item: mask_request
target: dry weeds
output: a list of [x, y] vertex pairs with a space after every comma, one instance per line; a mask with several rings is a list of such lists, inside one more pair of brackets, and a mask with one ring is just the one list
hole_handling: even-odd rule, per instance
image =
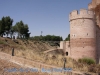
[[[19, 44], [14, 43], [12, 40], [7, 39], [9, 44], [10, 43], [11, 43], [10, 45], [11, 47], [7, 48], [9, 47], [6, 47], [2, 50], [1, 48], [0, 50], [3, 52], [11, 54], [12, 51], [11, 48], [13, 46], [15, 47], [15, 56], [22, 57], [26, 59], [27, 59], [40, 62], [48, 64], [53, 65], [60, 67], [64, 67], [63, 66], [64, 61], [63, 60], [64, 56], [61, 55], [56, 53], [50, 53], [44, 54], [43, 52], [47, 50], [52, 48], [56, 48], [57, 47], [52, 47], [46, 42], [47, 43], [35, 41], [31, 42], [33, 41], [26, 41], [18, 40]], [[67, 61], [66, 63], [66, 67], [71, 68], [76, 71], [92, 72], [96, 73], [97, 71], [99, 74], [100, 70], [100, 64], [99, 66], [97, 65], [96, 65], [92, 66], [94, 65], [89, 65], [81, 63], [78, 62], [74, 60], [69, 57], [66, 57]]]

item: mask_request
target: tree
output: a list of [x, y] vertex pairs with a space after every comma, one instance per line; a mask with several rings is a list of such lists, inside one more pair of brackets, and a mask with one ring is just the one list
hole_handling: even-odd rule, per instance
[[8, 38], [8, 34], [10, 34], [11, 38], [13, 38], [11, 37], [15, 34], [13, 33], [18, 33], [18, 37], [21, 38], [26, 38], [27, 36], [27, 39], [30, 35], [31, 34], [27, 32], [29, 32], [29, 28], [27, 24], [24, 24], [22, 20], [19, 22], [18, 22], [13, 26], [12, 27], [13, 20], [14, 19], [12, 19], [8, 16], [4, 17], [3, 16], [1, 20], [0, 21], [0, 36], [4, 37], [2, 36], [6, 34]]
[[0, 36], [4, 37], [3, 36], [3, 35], [5, 31], [5, 26], [3, 26], [1, 19], [0, 22]]
[[10, 34], [11, 38], [12, 38], [15, 32], [14, 27], [15, 26], [12, 26], [10, 32]]
[[14, 19], [12, 19], [8, 16], [6, 17], [2, 17], [1, 22], [2, 20], [2, 26], [4, 27], [0, 27], [4, 29], [3, 34], [5, 32], [6, 35], [7, 33], [7, 37], [10, 32], [12, 26], [13, 20]]
[[38, 41], [36, 40], [40, 41], [42, 40], [43, 41], [62, 41], [63, 40], [62, 37], [53, 35], [48, 35], [44, 36], [35, 36], [30, 38], [31, 40], [35, 40]]
[[24, 25], [23, 21], [19, 21], [21, 22], [17, 22], [15, 26], [18, 33], [18, 37], [21, 38], [22, 38], [22, 35], [24, 31]]
[[18, 38], [26, 38], [27, 37], [28, 38], [30, 34], [31, 33], [27, 33], [29, 32], [29, 29], [28, 25], [23, 23], [23, 21], [19, 21], [21, 22], [17, 22], [14, 27], [15, 32], [18, 33]]
[[63, 39], [64, 38], [60, 37], [60, 41], [63, 41]]
[[27, 33], [29, 32], [29, 28], [27, 24], [25, 24], [23, 28], [23, 32], [22, 33], [23, 37], [27, 37], [28, 38], [30, 34], [31, 33]]
[[66, 39], [65, 37], [65, 41], [70, 41], [70, 35], [69, 33]]

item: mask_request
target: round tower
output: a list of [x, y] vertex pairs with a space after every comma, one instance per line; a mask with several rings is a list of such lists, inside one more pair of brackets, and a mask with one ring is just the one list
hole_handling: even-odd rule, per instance
[[78, 59], [80, 58], [87, 57], [91, 58], [96, 59], [96, 29], [95, 20], [95, 16], [93, 12], [85, 9], [81, 9], [79, 13], [77, 10], [72, 11], [69, 16], [70, 26], [70, 48], [71, 52], [70, 53], [72, 54], [70, 54], [72, 58]]

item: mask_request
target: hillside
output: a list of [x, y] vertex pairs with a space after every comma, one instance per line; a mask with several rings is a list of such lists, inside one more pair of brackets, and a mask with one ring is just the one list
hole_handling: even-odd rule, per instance
[[48, 42], [36, 41], [23, 40], [17, 39], [18, 40], [13, 40], [9, 38], [4, 38], [0, 37], [0, 46], [3, 47], [9, 47], [10, 48], [15, 47], [13, 48], [17, 49], [21, 50], [19, 49], [23, 50], [30, 49], [34, 50], [43, 51], [53, 48], [56, 48], [51, 46], [50, 45]]
[[10, 54], [12, 54], [12, 48], [14, 48], [14, 55], [17, 56], [25, 58], [32, 60], [36, 60], [39, 61], [43, 60], [42, 57], [44, 58], [44, 56], [46, 60], [48, 55], [48, 54], [45, 53], [44, 55], [44, 51], [50, 50], [51, 49], [55, 49], [55, 51], [58, 46], [51, 46], [50, 43], [49, 43], [46, 41], [37, 41], [23, 40], [19, 39], [15, 40], [13, 40], [9, 38], [4, 38], [0, 37], [0, 51]]
[[[15, 56], [24, 58], [30, 60], [43, 63], [56, 66], [58, 67], [62, 67], [64, 66], [64, 62], [63, 58], [66, 58], [67, 62], [66, 63], [66, 67], [72, 68], [74, 71], [90, 72], [96, 73], [100, 73], [100, 65], [92, 64], [90, 65], [83, 63], [78, 62], [73, 59], [72, 59], [69, 57], [65, 57], [61, 54], [63, 53], [62, 50], [58, 49], [60, 47], [56, 46], [51, 46], [50, 43], [49, 43], [45, 41], [36, 41], [24, 40], [16, 39], [18, 40], [13, 40], [9, 38], [4, 38], [0, 37], [0, 51], [8, 54], [12, 55], [12, 48], [14, 48], [14, 54]], [[55, 51], [52, 51], [53, 50]]]

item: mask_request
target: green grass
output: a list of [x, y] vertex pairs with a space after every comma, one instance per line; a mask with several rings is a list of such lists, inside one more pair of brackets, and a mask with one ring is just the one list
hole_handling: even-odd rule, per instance
[[78, 60], [80, 63], [85, 63], [89, 65], [94, 64], [95, 64], [95, 60], [94, 60], [91, 58], [82, 58]]

